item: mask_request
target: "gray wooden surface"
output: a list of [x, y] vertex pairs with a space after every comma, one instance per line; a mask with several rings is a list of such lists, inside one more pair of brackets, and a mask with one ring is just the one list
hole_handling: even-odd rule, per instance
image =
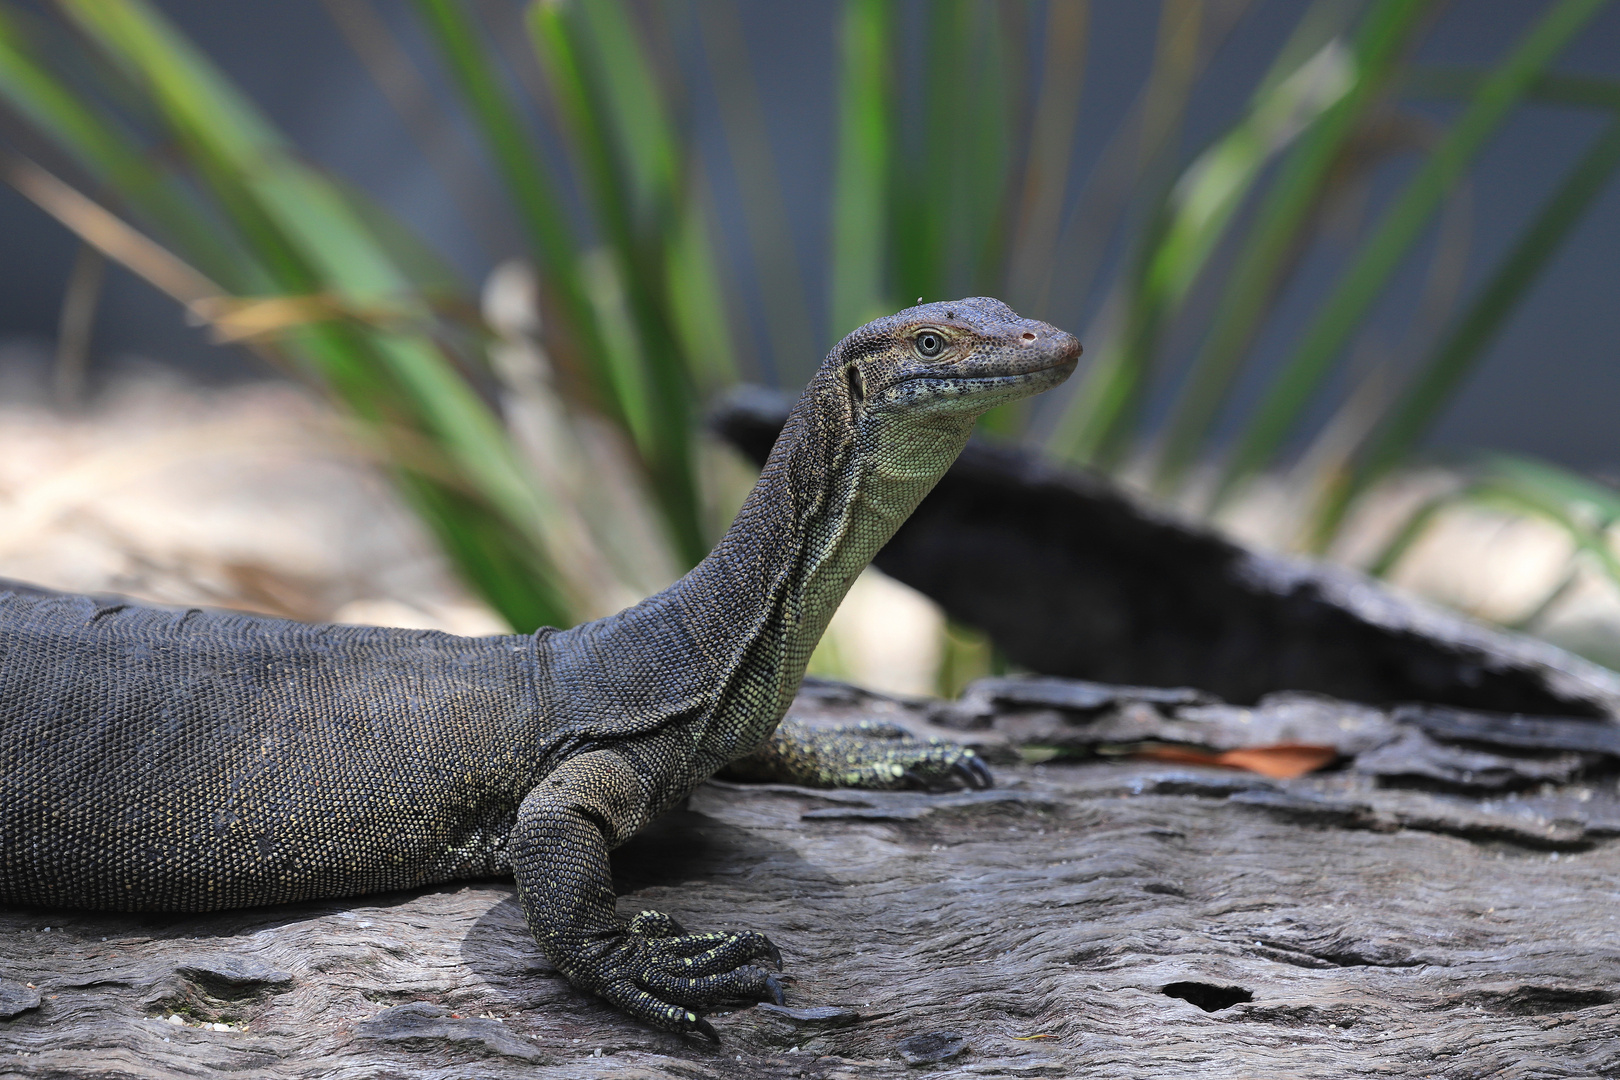
[[[725, 1042], [717, 1051], [638, 1026], [568, 987], [535, 952], [508, 882], [480, 882], [398, 894], [191, 917], [0, 909], [0, 1076], [487, 1077], [880, 1077], [884, 1076], [1291, 1077], [1584, 1077], [1620, 1075], [1620, 815], [1606, 723], [1553, 733], [1542, 747], [1505, 719], [1389, 713], [1296, 696], [1245, 711], [1188, 699], [1154, 703], [1038, 692], [996, 694], [994, 685], [943, 711], [812, 687], [800, 710], [834, 720], [854, 715], [951, 724], [991, 754], [1103, 753], [1081, 761], [999, 766], [1000, 788], [975, 794], [875, 794], [713, 783], [615, 857], [624, 910], [664, 909], [692, 928], [752, 928], [771, 934], [786, 958], [790, 1009], [741, 1008], [713, 1018]], [[1121, 748], [1163, 741], [1211, 747], [1325, 739], [1342, 750], [1339, 769], [1295, 780], [1129, 759]], [[953, 1058], [910, 1066], [902, 1058], [958, 1048]]]

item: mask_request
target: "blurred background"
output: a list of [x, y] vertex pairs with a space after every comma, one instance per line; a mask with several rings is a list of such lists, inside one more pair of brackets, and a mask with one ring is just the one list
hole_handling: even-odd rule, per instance
[[[1620, 666], [1620, 561], [1616, 557], [1620, 308], [1620, 10], [1602, 0], [935, 0], [931, 2], [303, 0], [228, 5], [195, 0], [0, 0], [0, 576], [300, 617], [494, 632], [597, 618], [666, 584], [705, 553], [753, 481], [750, 468], [704, 432], [705, 412], [741, 382], [796, 392], [832, 343], [863, 321], [917, 301], [988, 294], [1081, 335], [1087, 359], [1062, 390], [985, 418], [983, 437], [1022, 443], [1265, 548], [1337, 559], [1477, 616]], [[902, 693], [948, 692], [998, 664], [991, 644], [900, 585], [869, 571], [841, 611], [813, 669]]]

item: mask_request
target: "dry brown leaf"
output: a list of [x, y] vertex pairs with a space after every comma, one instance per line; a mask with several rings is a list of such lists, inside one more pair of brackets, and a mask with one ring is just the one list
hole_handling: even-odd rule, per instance
[[1222, 752], [1215, 752], [1180, 746], [1161, 746], [1145, 747], [1137, 751], [1136, 757], [1154, 760], [1242, 769], [1277, 779], [1290, 779], [1305, 775], [1331, 763], [1339, 754], [1334, 746], [1299, 743], [1279, 743], [1271, 745], [1239, 748]]

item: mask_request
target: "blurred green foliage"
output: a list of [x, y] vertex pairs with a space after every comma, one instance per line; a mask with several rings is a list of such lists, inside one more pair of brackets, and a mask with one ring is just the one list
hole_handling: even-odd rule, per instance
[[[989, 293], [1038, 318], [1099, 312], [1084, 334], [1089, 364], [1068, 394], [987, 417], [988, 431], [1038, 444], [1059, 458], [1112, 471], [1200, 513], [1218, 512], [1255, 476], [1288, 461], [1329, 386], [1342, 381], [1373, 307], [1423, 248], [1496, 130], [1525, 101], [1599, 112], [1608, 124], [1473, 293], [1451, 300], [1415, 355], [1366, 376], [1310, 445], [1296, 544], [1325, 551], [1359, 498], [1407, 458], [1620, 163], [1620, 84], [1557, 75], [1548, 68], [1605, 0], [1550, 0], [1491, 69], [1445, 72], [1413, 68], [1409, 58], [1437, 12], [1438, 0], [1320, 0], [1307, 6], [1237, 119], [1206, 146], [1186, 148], [1183, 120], [1215, 47], [1243, 26], [1244, 1], [1161, 0], [1154, 62], [1136, 102], [1089, 175], [1073, 174], [1091, 27], [1087, 0], [1037, 2], [844, 0], [839, 13], [835, 163], [828, 204], [829, 325], [818, 333], [801, 279], [741, 22], [732, 1], [538, 0], [524, 8], [519, 36], [467, 0], [413, 0], [413, 15], [502, 181], [536, 273], [508, 266], [476, 292], [371, 200], [302, 159], [262, 114], [146, 0], [57, 0], [46, 18], [0, 0], [0, 100], [34, 139], [25, 158], [14, 141], [0, 161], [5, 177], [97, 247], [168, 291], [197, 318], [327, 389], [344, 407], [469, 582], [518, 630], [594, 617], [657, 587], [703, 555], [720, 525], [719, 496], [699, 430], [702, 406], [757, 354], [734, 282], [753, 273], [772, 353], [801, 362], [864, 320], [923, 298]], [[1414, 162], [1368, 224], [1252, 406], [1236, 395], [1299, 267], [1380, 170], [1400, 159]], [[745, 270], [719, 241], [708, 174], [692, 133], [694, 67], [713, 83], [750, 244]], [[405, 112], [432, 106], [428, 79], [367, 0], [327, 0], [335, 22]], [[1170, 341], [1195, 342], [1165, 419], [1153, 420], [1146, 402], [1175, 367]], [[1511, 485], [1544, 510], [1573, 496], [1550, 475], [1517, 471]], [[1413, 120], [1408, 105], [1422, 99], [1455, 102], [1452, 121]], [[1449, 256], [1444, 228], [1431, 260]]]

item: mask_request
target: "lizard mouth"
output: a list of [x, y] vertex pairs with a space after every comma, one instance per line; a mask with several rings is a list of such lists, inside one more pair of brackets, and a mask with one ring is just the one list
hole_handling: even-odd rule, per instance
[[1078, 348], [1073, 355], [1036, 367], [1024, 370], [1019, 374], [1032, 375], [1060, 369], [1067, 369], [1066, 374], [1071, 373], [1078, 366], [1079, 358]]
[[1064, 380], [1077, 368], [1082, 349], [1080, 342], [1070, 334], [1054, 331], [1051, 336], [1056, 339], [1045, 343], [1028, 342], [1034, 355], [1002, 355], [991, 361], [975, 365], [976, 370], [953, 367], [918, 372], [903, 381], [925, 380], [952, 383], [964, 386], [991, 385], [1034, 380], [1048, 373], [1062, 373], [1051, 379], [1052, 386]]

